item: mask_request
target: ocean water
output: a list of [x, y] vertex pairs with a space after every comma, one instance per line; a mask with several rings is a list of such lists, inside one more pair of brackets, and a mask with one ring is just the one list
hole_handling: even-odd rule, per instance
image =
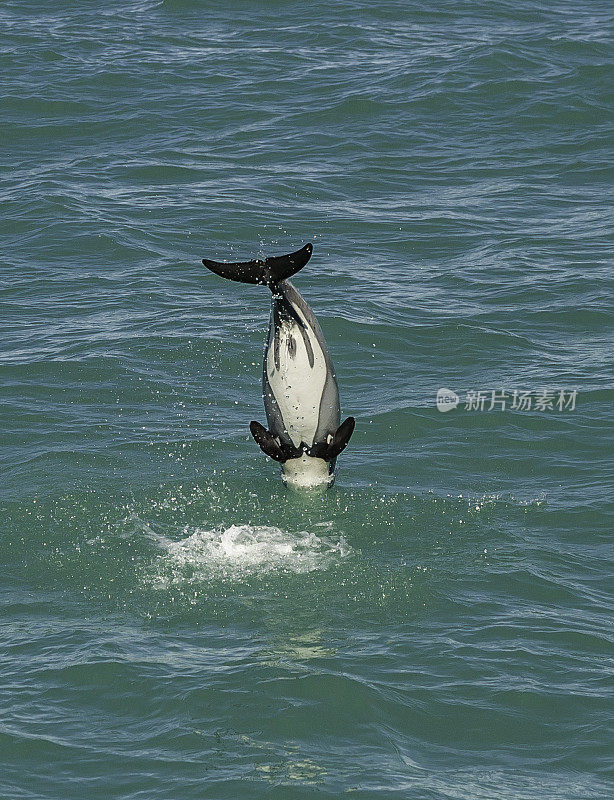
[[[430, 800], [585, 800], [614, 796], [612, 461], [612, 6], [604, 0], [465, 2], [200, 2], [196, 0], [8, 0], [0, 5], [1, 120], [0, 559], [0, 797], [9, 800], [137, 800], [355, 798]], [[311, 240], [315, 255], [294, 281], [320, 320], [338, 375], [343, 413], [358, 419], [352, 442], [339, 459], [337, 484], [326, 493], [291, 493], [248, 434], [249, 420], [264, 420], [260, 388], [262, 348], [269, 316], [268, 290], [224, 281], [204, 269], [201, 258], [238, 259], [289, 252]], [[435, 404], [441, 387], [458, 395], [458, 406], [442, 413]]]

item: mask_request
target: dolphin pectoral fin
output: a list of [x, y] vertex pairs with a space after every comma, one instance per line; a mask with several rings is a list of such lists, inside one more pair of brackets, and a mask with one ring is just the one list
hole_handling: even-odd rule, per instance
[[256, 421], [250, 422], [250, 431], [254, 439], [264, 453], [273, 459], [281, 463], [286, 461], [287, 457], [284, 453], [280, 444], [266, 428]]
[[202, 263], [210, 270], [220, 276], [228, 279], [245, 283], [268, 286], [273, 289], [277, 284], [298, 272], [310, 259], [313, 249], [312, 243], [308, 243], [298, 251], [286, 255], [269, 257], [264, 260], [256, 259], [244, 262], [219, 262], [207, 259], [202, 259]]
[[339, 455], [346, 447], [353, 433], [355, 425], [355, 417], [348, 417], [339, 427], [327, 447], [326, 456], [326, 460], [331, 460]]

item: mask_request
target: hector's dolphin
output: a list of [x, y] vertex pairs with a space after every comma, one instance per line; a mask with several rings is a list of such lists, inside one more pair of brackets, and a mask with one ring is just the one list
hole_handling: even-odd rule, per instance
[[306, 488], [333, 483], [336, 458], [349, 442], [356, 421], [351, 416], [340, 425], [340, 408], [337, 382], [321, 329], [312, 311], [297, 290], [287, 279], [299, 271], [308, 261], [312, 253], [312, 245], [308, 244], [293, 254], [246, 262], [226, 263], [203, 259], [203, 264], [216, 274], [235, 281], [268, 286], [272, 293], [270, 324], [264, 353], [263, 374], [263, 394], [268, 430], [256, 421], [251, 422], [250, 430], [256, 442], [267, 455], [281, 463], [283, 480], [286, 485]]

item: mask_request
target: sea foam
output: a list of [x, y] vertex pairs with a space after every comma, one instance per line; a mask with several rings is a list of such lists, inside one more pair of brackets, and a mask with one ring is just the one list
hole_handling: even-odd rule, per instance
[[305, 531], [291, 533], [274, 526], [241, 524], [210, 530], [198, 528], [184, 531], [188, 535], [177, 541], [153, 533], [157, 545], [162, 551], [163, 561], [157, 584], [161, 586], [188, 580], [203, 580], [218, 577], [242, 577], [250, 574], [277, 571], [304, 573], [325, 569], [338, 560], [349, 556], [352, 550], [342, 535], [325, 536]]

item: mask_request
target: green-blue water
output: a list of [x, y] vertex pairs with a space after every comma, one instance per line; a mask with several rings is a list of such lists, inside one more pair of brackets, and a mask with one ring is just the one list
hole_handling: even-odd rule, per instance
[[[0, 797], [9, 800], [336, 798], [439, 800], [582, 800], [613, 796], [612, 408], [612, 5], [602, 0], [584, 2], [269, 2], [8, 0], [0, 5], [1, 125], [1, 466]], [[205, 270], [200, 258], [234, 259], [288, 252], [313, 241], [314, 258], [295, 281], [322, 324], [338, 375], [343, 414], [357, 417], [355, 437], [340, 458], [337, 485], [325, 495], [289, 493], [249, 435], [249, 420], [264, 420], [259, 380], [269, 301], [267, 290], [223, 281]], [[532, 392], [531, 410], [489, 409], [492, 390]], [[542, 390], [577, 392], [576, 409], [535, 408]], [[462, 396], [458, 408], [441, 414], [434, 404], [441, 386]], [[465, 395], [486, 391], [485, 411], [465, 410]]]

